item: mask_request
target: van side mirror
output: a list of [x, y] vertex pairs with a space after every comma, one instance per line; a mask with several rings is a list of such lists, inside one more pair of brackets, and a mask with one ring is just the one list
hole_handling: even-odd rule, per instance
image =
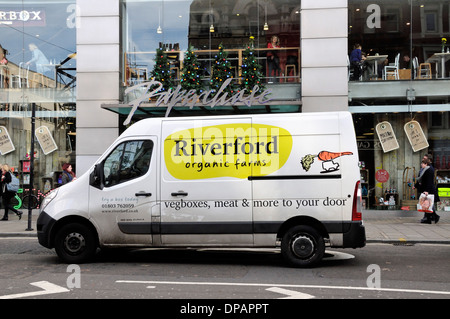
[[90, 185], [99, 189], [103, 189], [104, 187], [104, 178], [103, 165], [102, 163], [94, 165], [94, 170], [93, 170], [90, 175]]

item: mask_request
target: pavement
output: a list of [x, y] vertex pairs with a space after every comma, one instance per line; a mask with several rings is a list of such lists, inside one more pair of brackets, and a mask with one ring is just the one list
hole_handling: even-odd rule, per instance
[[[429, 243], [450, 244], [450, 212], [444, 211], [438, 211], [440, 218], [438, 224], [422, 224], [418, 221], [423, 217], [423, 213], [415, 211], [393, 210], [376, 210], [368, 209], [363, 211], [363, 219], [366, 230], [367, 243], [381, 243], [402, 244]], [[39, 212], [38, 210], [32, 210], [31, 217], [29, 221], [28, 211], [23, 209], [23, 215], [21, 220], [14, 214], [10, 213], [8, 221], [0, 221], [0, 237], [37, 237], [36, 226], [36, 222]]]

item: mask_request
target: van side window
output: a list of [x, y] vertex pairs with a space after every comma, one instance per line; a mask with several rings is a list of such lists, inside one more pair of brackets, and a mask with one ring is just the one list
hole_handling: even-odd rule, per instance
[[139, 141], [129, 141], [122, 143], [115, 148], [104, 161], [103, 167], [105, 180], [104, 183], [105, 187], [109, 187], [115, 185], [128, 181], [146, 174], [149, 169], [153, 146], [153, 142], [149, 140], [141, 140]]

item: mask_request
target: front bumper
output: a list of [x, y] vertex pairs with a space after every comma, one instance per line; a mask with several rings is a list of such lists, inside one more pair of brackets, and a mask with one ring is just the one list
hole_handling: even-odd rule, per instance
[[43, 211], [38, 217], [36, 225], [37, 227], [37, 234], [39, 243], [43, 246], [47, 248], [53, 248], [53, 246], [51, 238], [51, 231], [53, 227], [56, 222], [56, 220], [51, 217]]

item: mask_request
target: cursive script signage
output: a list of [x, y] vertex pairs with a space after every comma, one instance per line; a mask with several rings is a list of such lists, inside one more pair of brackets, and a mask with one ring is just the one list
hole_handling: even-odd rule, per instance
[[165, 115], [167, 118], [174, 106], [189, 106], [191, 109], [196, 105], [208, 106], [213, 108], [217, 105], [223, 106], [228, 105], [232, 106], [237, 105], [245, 105], [250, 106], [256, 103], [265, 104], [271, 100], [267, 96], [271, 94], [271, 90], [266, 90], [257, 95], [259, 88], [256, 84], [249, 95], [245, 95], [247, 90], [243, 89], [232, 95], [228, 95], [225, 89], [230, 83], [232, 78], [226, 80], [214, 96], [212, 96], [215, 90], [211, 90], [205, 91], [198, 95], [195, 90], [183, 90], [179, 84], [174, 90], [170, 89], [166, 91], [161, 92], [163, 86], [161, 82], [153, 80], [136, 85], [125, 90], [125, 94], [135, 91], [145, 92], [129, 103], [132, 108], [127, 118], [123, 124], [128, 126], [132, 117], [140, 104], [154, 98], [156, 99], [155, 105], [168, 107]]

